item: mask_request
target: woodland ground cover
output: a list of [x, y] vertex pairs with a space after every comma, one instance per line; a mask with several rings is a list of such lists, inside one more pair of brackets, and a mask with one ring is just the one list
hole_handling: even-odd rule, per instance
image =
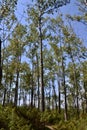
[[[69, 120], [65, 121], [63, 116], [62, 113], [60, 114], [54, 110], [48, 111], [46, 111], [43, 113], [36, 108], [32, 108], [28, 106], [15, 107], [10, 105], [4, 107], [0, 106], [0, 130], [48, 130], [49, 128], [45, 127], [48, 126], [50, 126], [50, 130], [51, 129], [58, 130], [87, 130], [87, 114], [81, 114], [79, 118], [78, 118], [74, 115], [70, 117], [69, 116]], [[70, 112], [69, 114], [71, 114]]]

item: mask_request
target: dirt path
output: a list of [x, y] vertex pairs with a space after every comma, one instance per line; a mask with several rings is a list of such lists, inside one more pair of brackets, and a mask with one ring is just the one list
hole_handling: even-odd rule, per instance
[[50, 129], [51, 130], [55, 130], [52, 126], [46, 125], [45, 127]]

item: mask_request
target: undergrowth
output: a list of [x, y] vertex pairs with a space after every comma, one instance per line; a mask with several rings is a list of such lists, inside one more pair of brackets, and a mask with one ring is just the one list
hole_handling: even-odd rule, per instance
[[80, 115], [79, 119], [75, 118], [75, 116], [70, 118], [68, 121], [64, 121], [63, 113], [62, 111], [60, 115], [58, 112], [51, 110], [53, 111], [46, 111], [42, 113], [43, 112], [37, 111], [39, 110], [33, 107], [34, 108], [32, 108], [28, 106], [15, 107], [9, 106], [4, 107], [0, 106], [0, 130], [47, 130], [47, 128], [45, 128], [45, 125], [50, 125], [56, 129], [54, 130], [87, 130], [87, 116], [86, 114]]

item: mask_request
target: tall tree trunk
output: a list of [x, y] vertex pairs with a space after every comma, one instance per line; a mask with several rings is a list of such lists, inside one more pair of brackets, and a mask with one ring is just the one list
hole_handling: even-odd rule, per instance
[[33, 105], [35, 108], [36, 98], [35, 94], [34, 93], [34, 98]]
[[54, 110], [55, 109], [54, 104], [54, 91], [52, 89], [52, 100], [51, 98], [52, 102], [52, 110]]
[[[20, 85], [19, 94], [19, 103], [18, 103], [20, 107], [21, 103], [21, 99], [22, 89]], [[20, 82], [22, 82], [21, 79]]]
[[40, 90], [39, 87], [40, 89], [39, 80], [39, 62], [37, 52], [36, 54], [37, 66], [37, 76], [38, 88], [38, 109], [40, 109]]
[[79, 101], [78, 97], [79, 93], [78, 95], [78, 89], [77, 78], [76, 73], [76, 69], [75, 64], [73, 59], [73, 61], [74, 73], [74, 83], [76, 90], [76, 95], [77, 101], [76, 99], [77, 104], [76, 102], [77, 106], [77, 115], [79, 119]]
[[14, 105], [17, 106], [18, 96], [18, 90], [19, 78], [19, 70], [17, 70], [16, 79], [16, 83], [15, 90], [15, 94]]
[[54, 79], [52, 79], [52, 84], [54, 96], [55, 105], [56, 111], [57, 109], [57, 97], [55, 88], [54, 83]]
[[2, 46], [1, 48], [2, 43], [0, 38], [0, 88], [2, 84], [2, 64], [1, 61], [2, 63], [1, 59], [2, 60], [1, 56], [1, 52]]
[[[19, 82], [19, 78], [20, 70], [19, 66], [20, 68], [21, 58], [21, 49], [20, 52], [20, 53], [19, 55], [17, 51], [16, 54], [16, 58], [15, 56], [17, 64], [16, 69], [16, 78], [15, 91], [14, 104], [16, 107], [18, 103], [18, 96]], [[17, 47], [20, 49], [20, 48], [19, 47], [17, 43]]]
[[41, 72], [40, 71], [41, 79], [41, 111], [43, 112], [45, 110], [45, 106], [44, 95], [44, 88], [43, 75], [43, 48], [42, 35], [42, 29], [41, 16], [39, 16], [39, 32], [40, 46], [40, 58], [41, 70], [40, 68]]
[[[7, 90], [8, 82], [7, 84], [8, 75], [7, 77], [8, 73], [8, 66], [7, 64], [6, 72], [6, 76], [5, 80], [4, 91], [3, 102], [3, 106], [5, 106], [5, 103], [8, 103], [8, 95]], [[7, 98], [6, 100], [6, 96], [7, 94]], [[8, 64], [8, 59], [7, 62]]]
[[85, 107], [86, 110], [86, 114], [87, 112], [87, 94], [86, 97], [86, 109]]
[[3, 100], [3, 104], [1, 105], [5, 106], [6, 98], [6, 94], [7, 90], [5, 86], [4, 90], [4, 94], [2, 95], [4, 95]]
[[65, 75], [65, 71], [64, 60], [63, 53], [62, 56], [62, 70], [63, 82], [64, 92], [65, 100], [64, 98], [65, 102], [65, 114], [64, 112], [65, 120], [69, 119], [68, 118], [67, 111], [67, 99], [66, 88]]
[[48, 101], [49, 99], [48, 104], [49, 109], [50, 111], [51, 103], [51, 89], [50, 80], [49, 82], [49, 97]]
[[27, 95], [25, 91], [23, 93], [23, 105], [26, 106], [27, 96], [25, 95]]
[[[85, 81], [85, 77], [84, 79], [84, 85], [85, 93], [85, 97], [86, 103], [85, 101], [86, 104], [85, 111], [87, 114], [87, 87], [86, 89], [87, 86]], [[83, 76], [84, 78], [84, 73]]]
[[78, 89], [77, 78], [76, 71], [76, 67], [73, 55], [71, 50], [71, 46], [69, 45], [70, 50], [70, 54], [73, 65], [73, 67], [74, 71], [73, 69], [74, 77], [74, 84], [76, 91], [76, 98], [77, 98], [76, 100], [77, 104], [76, 102], [77, 107], [76, 105], [77, 109], [77, 115], [79, 119], [79, 100], [78, 96], [79, 94]]
[[12, 82], [12, 74], [10, 77], [9, 90], [8, 94], [9, 100], [8, 98], [8, 103], [11, 103], [11, 94]]
[[31, 107], [33, 107], [34, 94], [34, 87], [33, 84], [34, 86], [33, 81], [33, 72], [34, 68], [33, 61], [33, 54], [32, 56], [32, 80], [31, 93]]
[[[62, 83], [63, 83], [63, 87], [64, 87], [64, 102], [65, 104], [64, 104], [65, 105], [64, 108], [65, 108], [65, 111], [64, 111], [64, 118], [65, 118], [65, 121], [68, 119], [68, 114], [67, 114], [67, 93], [66, 93], [66, 81], [65, 81], [65, 64], [64, 64], [64, 54], [63, 54], [62, 41], [60, 42], [60, 49], [61, 49], [61, 67], [62, 67], [62, 78], [63, 78], [63, 82]], [[59, 39], [62, 40], [62, 39]], [[62, 37], [61, 37], [62, 38]]]
[[61, 112], [61, 96], [60, 87], [60, 83], [59, 78], [57, 73], [57, 77], [58, 87], [58, 101], [59, 105], [58, 103], [58, 110], [60, 114]]

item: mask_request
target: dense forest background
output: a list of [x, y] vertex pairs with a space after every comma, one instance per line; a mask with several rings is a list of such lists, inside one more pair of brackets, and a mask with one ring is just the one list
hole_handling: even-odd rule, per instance
[[[73, 1], [65, 0], [34, 0], [29, 1], [31, 2], [20, 3], [20, 1], [14, 0], [15, 1], [7, 0], [1, 0], [0, 3], [0, 105], [0, 130], [33, 130], [45, 129], [71, 130], [78, 130], [87, 129], [87, 123], [86, 125], [87, 115], [87, 42], [86, 34], [87, 24], [87, 8], [86, 1], [82, 0]], [[73, 10], [67, 13], [62, 9], [66, 8], [67, 9], [70, 4], [71, 8], [74, 4]], [[24, 8], [20, 8], [20, 12], [18, 12], [20, 6]]]

